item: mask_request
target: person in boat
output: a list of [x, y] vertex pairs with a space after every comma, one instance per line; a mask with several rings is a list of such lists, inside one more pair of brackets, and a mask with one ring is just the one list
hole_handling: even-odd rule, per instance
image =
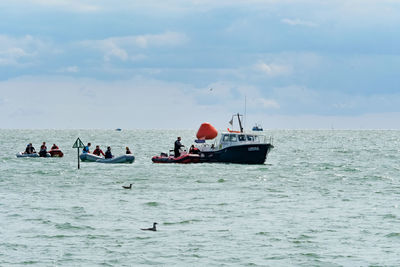
[[185, 146], [183, 145], [182, 145], [180, 141], [181, 141], [181, 137], [177, 137], [177, 139], [174, 144], [174, 157], [176, 158], [180, 156], [180, 148]]
[[47, 151], [46, 142], [43, 142], [40, 148], [39, 155], [41, 157], [46, 157], [47, 153]]
[[27, 146], [25, 151], [24, 154], [31, 154], [36, 153], [35, 149], [32, 145], [32, 143], [29, 143]]
[[102, 155], [105, 156], [104, 152], [100, 149], [99, 145], [96, 145], [96, 148], [93, 152], [93, 154], [98, 156]]
[[59, 150], [59, 148], [56, 144], [53, 144], [52, 148], [51, 146], [51, 150]]
[[86, 145], [83, 149], [83, 153], [90, 153], [90, 149], [91, 143], [88, 143], [87, 146]]
[[111, 148], [112, 147], [108, 146], [106, 151], [105, 154], [105, 159], [109, 159], [113, 158], [113, 156], [111, 152]]
[[189, 150], [189, 154], [199, 154], [200, 150], [198, 148], [193, 145], [192, 145]]
[[126, 147], [126, 154], [132, 154], [132, 153], [129, 148], [130, 147]]

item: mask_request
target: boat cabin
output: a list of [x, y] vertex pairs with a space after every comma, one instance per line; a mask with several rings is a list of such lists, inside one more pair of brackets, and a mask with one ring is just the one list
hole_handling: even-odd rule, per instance
[[223, 133], [221, 136], [218, 147], [221, 149], [225, 147], [240, 145], [247, 144], [258, 144], [263, 142], [264, 140], [264, 136], [254, 135], [256, 134], [236, 133]]
[[219, 150], [227, 147], [243, 145], [250, 144], [260, 144], [265, 143], [265, 136], [261, 135], [242, 133], [235, 133], [230, 132], [226, 133], [222, 133], [219, 138], [215, 138], [214, 144], [210, 145], [205, 143], [202, 144], [197, 146], [200, 150], [200, 151], [204, 151]]
[[244, 142], [249, 143], [259, 143], [260, 138], [259, 137], [258, 135], [247, 134], [241, 133], [224, 133], [221, 138], [220, 141], [220, 143], [233, 143], [237, 142], [242, 143]]

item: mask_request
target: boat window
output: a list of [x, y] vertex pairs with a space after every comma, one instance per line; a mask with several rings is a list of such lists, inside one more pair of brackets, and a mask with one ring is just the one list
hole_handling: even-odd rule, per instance
[[224, 141], [222, 142], [228, 142], [229, 140], [229, 135], [224, 135], [222, 140]]
[[237, 140], [237, 135], [230, 135], [230, 142], [236, 142]]
[[247, 135], [247, 140], [250, 141], [254, 141], [254, 136], [250, 135]]
[[259, 136], [255, 135], [254, 137], [254, 141], [258, 142], [259, 140]]
[[238, 138], [239, 141], [246, 141], [245, 135], [239, 135]]

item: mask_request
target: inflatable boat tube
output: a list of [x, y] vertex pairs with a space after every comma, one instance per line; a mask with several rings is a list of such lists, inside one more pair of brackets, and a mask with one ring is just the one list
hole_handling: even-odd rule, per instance
[[100, 159], [104, 159], [104, 158], [93, 154], [87, 153], [83, 153], [80, 155], [80, 159], [84, 162], [95, 162]]
[[173, 156], [167, 156], [167, 155], [163, 153], [159, 156], [155, 156], [151, 159], [155, 163], [180, 163], [184, 164], [189, 163], [196, 163], [200, 162], [200, 156], [197, 154], [187, 154], [181, 155], [181, 156], [176, 158]]
[[63, 157], [63, 155], [64, 155], [62, 151], [58, 149], [55, 149], [51, 150], [48, 152], [51, 156], [52, 157]]
[[[40, 157], [38, 153], [26, 154], [22, 152], [20, 152], [16, 154], [16, 157], [20, 158], [21, 157], [34, 157], [32, 158]], [[47, 152], [46, 157], [51, 157], [50, 153], [48, 153]]]
[[22, 152], [20, 152], [16, 154], [16, 157], [39, 157], [38, 153], [26, 154]]
[[124, 155], [112, 158], [113, 159], [99, 159], [95, 162], [102, 163], [133, 163], [135, 158], [134, 156], [130, 154], [125, 154], [127, 155]]
[[87, 153], [84, 153], [80, 155], [80, 159], [84, 162], [88, 162], [107, 163], [115, 163], [113, 164], [120, 163], [133, 163], [135, 158], [133, 155], [129, 154], [124, 155], [116, 157], [110, 159], [106, 159], [102, 157], [95, 155]]

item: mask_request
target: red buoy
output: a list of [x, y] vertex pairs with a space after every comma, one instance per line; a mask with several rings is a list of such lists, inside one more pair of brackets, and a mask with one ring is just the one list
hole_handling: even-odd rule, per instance
[[196, 135], [198, 139], [206, 140], [210, 140], [215, 138], [218, 134], [218, 131], [209, 123], [202, 123]]

